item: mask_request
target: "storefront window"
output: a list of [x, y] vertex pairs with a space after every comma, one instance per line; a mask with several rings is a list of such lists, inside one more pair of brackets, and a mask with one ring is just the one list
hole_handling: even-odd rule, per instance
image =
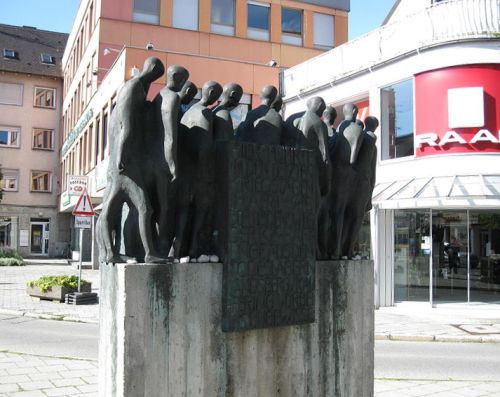
[[[464, 302], [498, 302], [500, 298], [500, 211], [471, 211], [431, 210], [399, 210], [394, 212], [394, 302], [407, 301], [432, 301], [432, 303]], [[432, 254], [432, 280], [429, 279], [429, 265]], [[432, 212], [432, 232], [429, 227], [429, 220]], [[432, 284], [432, 298], [429, 289]]]
[[448, 302], [467, 302], [468, 253], [467, 230], [467, 211], [433, 211], [433, 291], [433, 302], [441, 303]]
[[470, 252], [470, 301], [483, 302], [490, 302], [500, 300], [500, 212], [492, 212], [470, 211], [469, 216]]
[[429, 263], [431, 250], [429, 220], [429, 211], [400, 210], [394, 212], [394, 297], [396, 302], [401, 301], [429, 301]]
[[382, 118], [381, 122], [382, 140], [382, 160], [399, 158], [414, 155], [414, 129], [413, 106], [413, 80], [407, 80], [381, 89]]

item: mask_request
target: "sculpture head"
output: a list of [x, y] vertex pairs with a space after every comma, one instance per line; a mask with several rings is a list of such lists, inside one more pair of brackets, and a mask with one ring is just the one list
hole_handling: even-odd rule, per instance
[[283, 103], [283, 99], [282, 99], [281, 95], [278, 94], [275, 99], [271, 106], [275, 111], [279, 113], [281, 111]]
[[319, 117], [321, 117], [323, 113], [326, 108], [326, 105], [322, 97], [317, 96], [311, 98], [307, 101], [306, 105], [308, 112], [312, 112], [316, 114]]
[[374, 133], [375, 131], [378, 127], [379, 126], [379, 122], [377, 118], [373, 116], [367, 116], [365, 119], [365, 130]]
[[332, 106], [328, 105], [323, 113], [323, 118], [326, 124], [332, 127], [337, 117], [337, 113], [336, 109]]
[[343, 107], [343, 112], [344, 118], [345, 120], [354, 122], [356, 119], [358, 114], [358, 110], [357, 106], [352, 103], [346, 103]]
[[220, 105], [226, 108], [229, 108], [237, 106], [243, 94], [243, 89], [239, 84], [235, 83], [229, 83], [225, 85], [224, 84], [221, 101]]
[[175, 92], [179, 92], [187, 81], [189, 77], [189, 72], [183, 67], [179, 65], [171, 65], [167, 70], [167, 87], [171, 90]]
[[220, 84], [214, 81], [208, 81], [203, 85], [200, 103], [205, 106], [208, 106], [214, 103], [221, 95], [223, 90]]
[[262, 88], [260, 97], [262, 106], [263, 105], [268, 106], [270, 107], [275, 100], [278, 93], [277, 88], [271, 85], [267, 85]]
[[198, 91], [197, 87], [196, 86], [193, 82], [189, 81], [187, 81], [179, 92], [179, 96], [181, 100], [181, 104], [186, 105], [188, 105], [193, 99], [196, 95]]
[[139, 79], [141, 79], [144, 83], [149, 84], [154, 81], [160, 77], [164, 74], [165, 70], [164, 66], [160, 59], [156, 57], [149, 57], [145, 60], [142, 72], [139, 75]]

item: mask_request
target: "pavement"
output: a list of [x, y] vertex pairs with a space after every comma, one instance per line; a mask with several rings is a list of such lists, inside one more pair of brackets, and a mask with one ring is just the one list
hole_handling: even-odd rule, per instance
[[[480, 343], [500, 343], [500, 304], [473, 303], [469, 304], [442, 304], [432, 308], [427, 303], [403, 303], [393, 307], [379, 308], [375, 313], [375, 338], [379, 340], [390, 340]], [[97, 361], [63, 357], [42, 357], [0, 350], [0, 396], [17, 397], [60, 396], [97, 396]], [[20, 267], [0, 267], [0, 314], [16, 316], [29, 316], [50, 319], [98, 323], [99, 304], [77, 306], [40, 300], [26, 295], [26, 283], [43, 275], [77, 274], [77, 269], [64, 261], [58, 264], [50, 263], [34, 263]], [[432, 396], [443, 397], [500, 397], [500, 375], [498, 382], [445, 380], [393, 379], [375, 379], [375, 396], [380, 397]], [[99, 271], [83, 268], [82, 277], [92, 283], [92, 292], [99, 292]]]

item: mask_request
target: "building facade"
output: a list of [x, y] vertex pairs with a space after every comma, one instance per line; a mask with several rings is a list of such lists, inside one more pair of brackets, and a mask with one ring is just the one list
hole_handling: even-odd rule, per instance
[[435, 304], [451, 302], [500, 302], [500, 105], [500, 41], [498, 37], [500, 1], [496, 0], [461, 0], [417, 2], [401, 0], [397, 2], [382, 27], [359, 38], [284, 72], [284, 95], [287, 115], [302, 110], [309, 97], [318, 95], [341, 110], [343, 104], [353, 102], [358, 104], [362, 121], [369, 113], [379, 118], [377, 178], [371, 214], [371, 247], [376, 273], [376, 301], [379, 306], [389, 306], [402, 301], [417, 301]]
[[62, 83], [62, 57], [68, 35], [63, 33], [49, 32], [30, 27], [20, 27], [0, 24], [0, 109], [0, 164], [3, 174], [1, 185], [3, 192], [3, 199], [0, 204], [0, 247], [18, 250], [22, 256], [55, 256], [62, 255], [67, 246], [69, 230], [69, 218], [58, 212], [58, 196], [60, 192], [60, 173], [58, 143], [61, 135]]
[[[243, 87], [244, 95], [238, 108], [233, 113], [233, 119], [240, 120], [252, 106], [259, 104], [259, 94], [262, 87], [268, 84], [279, 85], [279, 73], [282, 68], [294, 65], [347, 41], [347, 18], [349, 7], [349, 0], [270, 1], [221, 0], [82, 0], [63, 58], [64, 84], [63, 118], [64, 123], [61, 146], [62, 189], [60, 211], [70, 213], [78, 198], [68, 194], [68, 177], [75, 175], [86, 175], [88, 179], [88, 190], [95, 204], [101, 203], [106, 181], [107, 158], [109, 151], [107, 130], [109, 117], [118, 91], [125, 81], [137, 73], [148, 56], [157, 56], [165, 65], [180, 64], [189, 70], [191, 80], [200, 88], [207, 80], [214, 80], [223, 85], [230, 82], [237, 82]], [[153, 98], [167, 82], [164, 76], [151, 85], [148, 97]]]

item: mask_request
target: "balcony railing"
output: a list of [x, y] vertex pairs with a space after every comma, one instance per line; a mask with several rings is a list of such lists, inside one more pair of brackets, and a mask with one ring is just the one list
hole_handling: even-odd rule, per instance
[[301, 92], [325, 85], [404, 55], [430, 47], [456, 41], [495, 38], [500, 39], [500, 0], [451, 0], [444, 2], [440, 2], [424, 10], [408, 16], [401, 20], [385, 25], [378, 29], [368, 33], [301, 64], [288, 69], [283, 72], [284, 92], [285, 99], [301, 94]]

